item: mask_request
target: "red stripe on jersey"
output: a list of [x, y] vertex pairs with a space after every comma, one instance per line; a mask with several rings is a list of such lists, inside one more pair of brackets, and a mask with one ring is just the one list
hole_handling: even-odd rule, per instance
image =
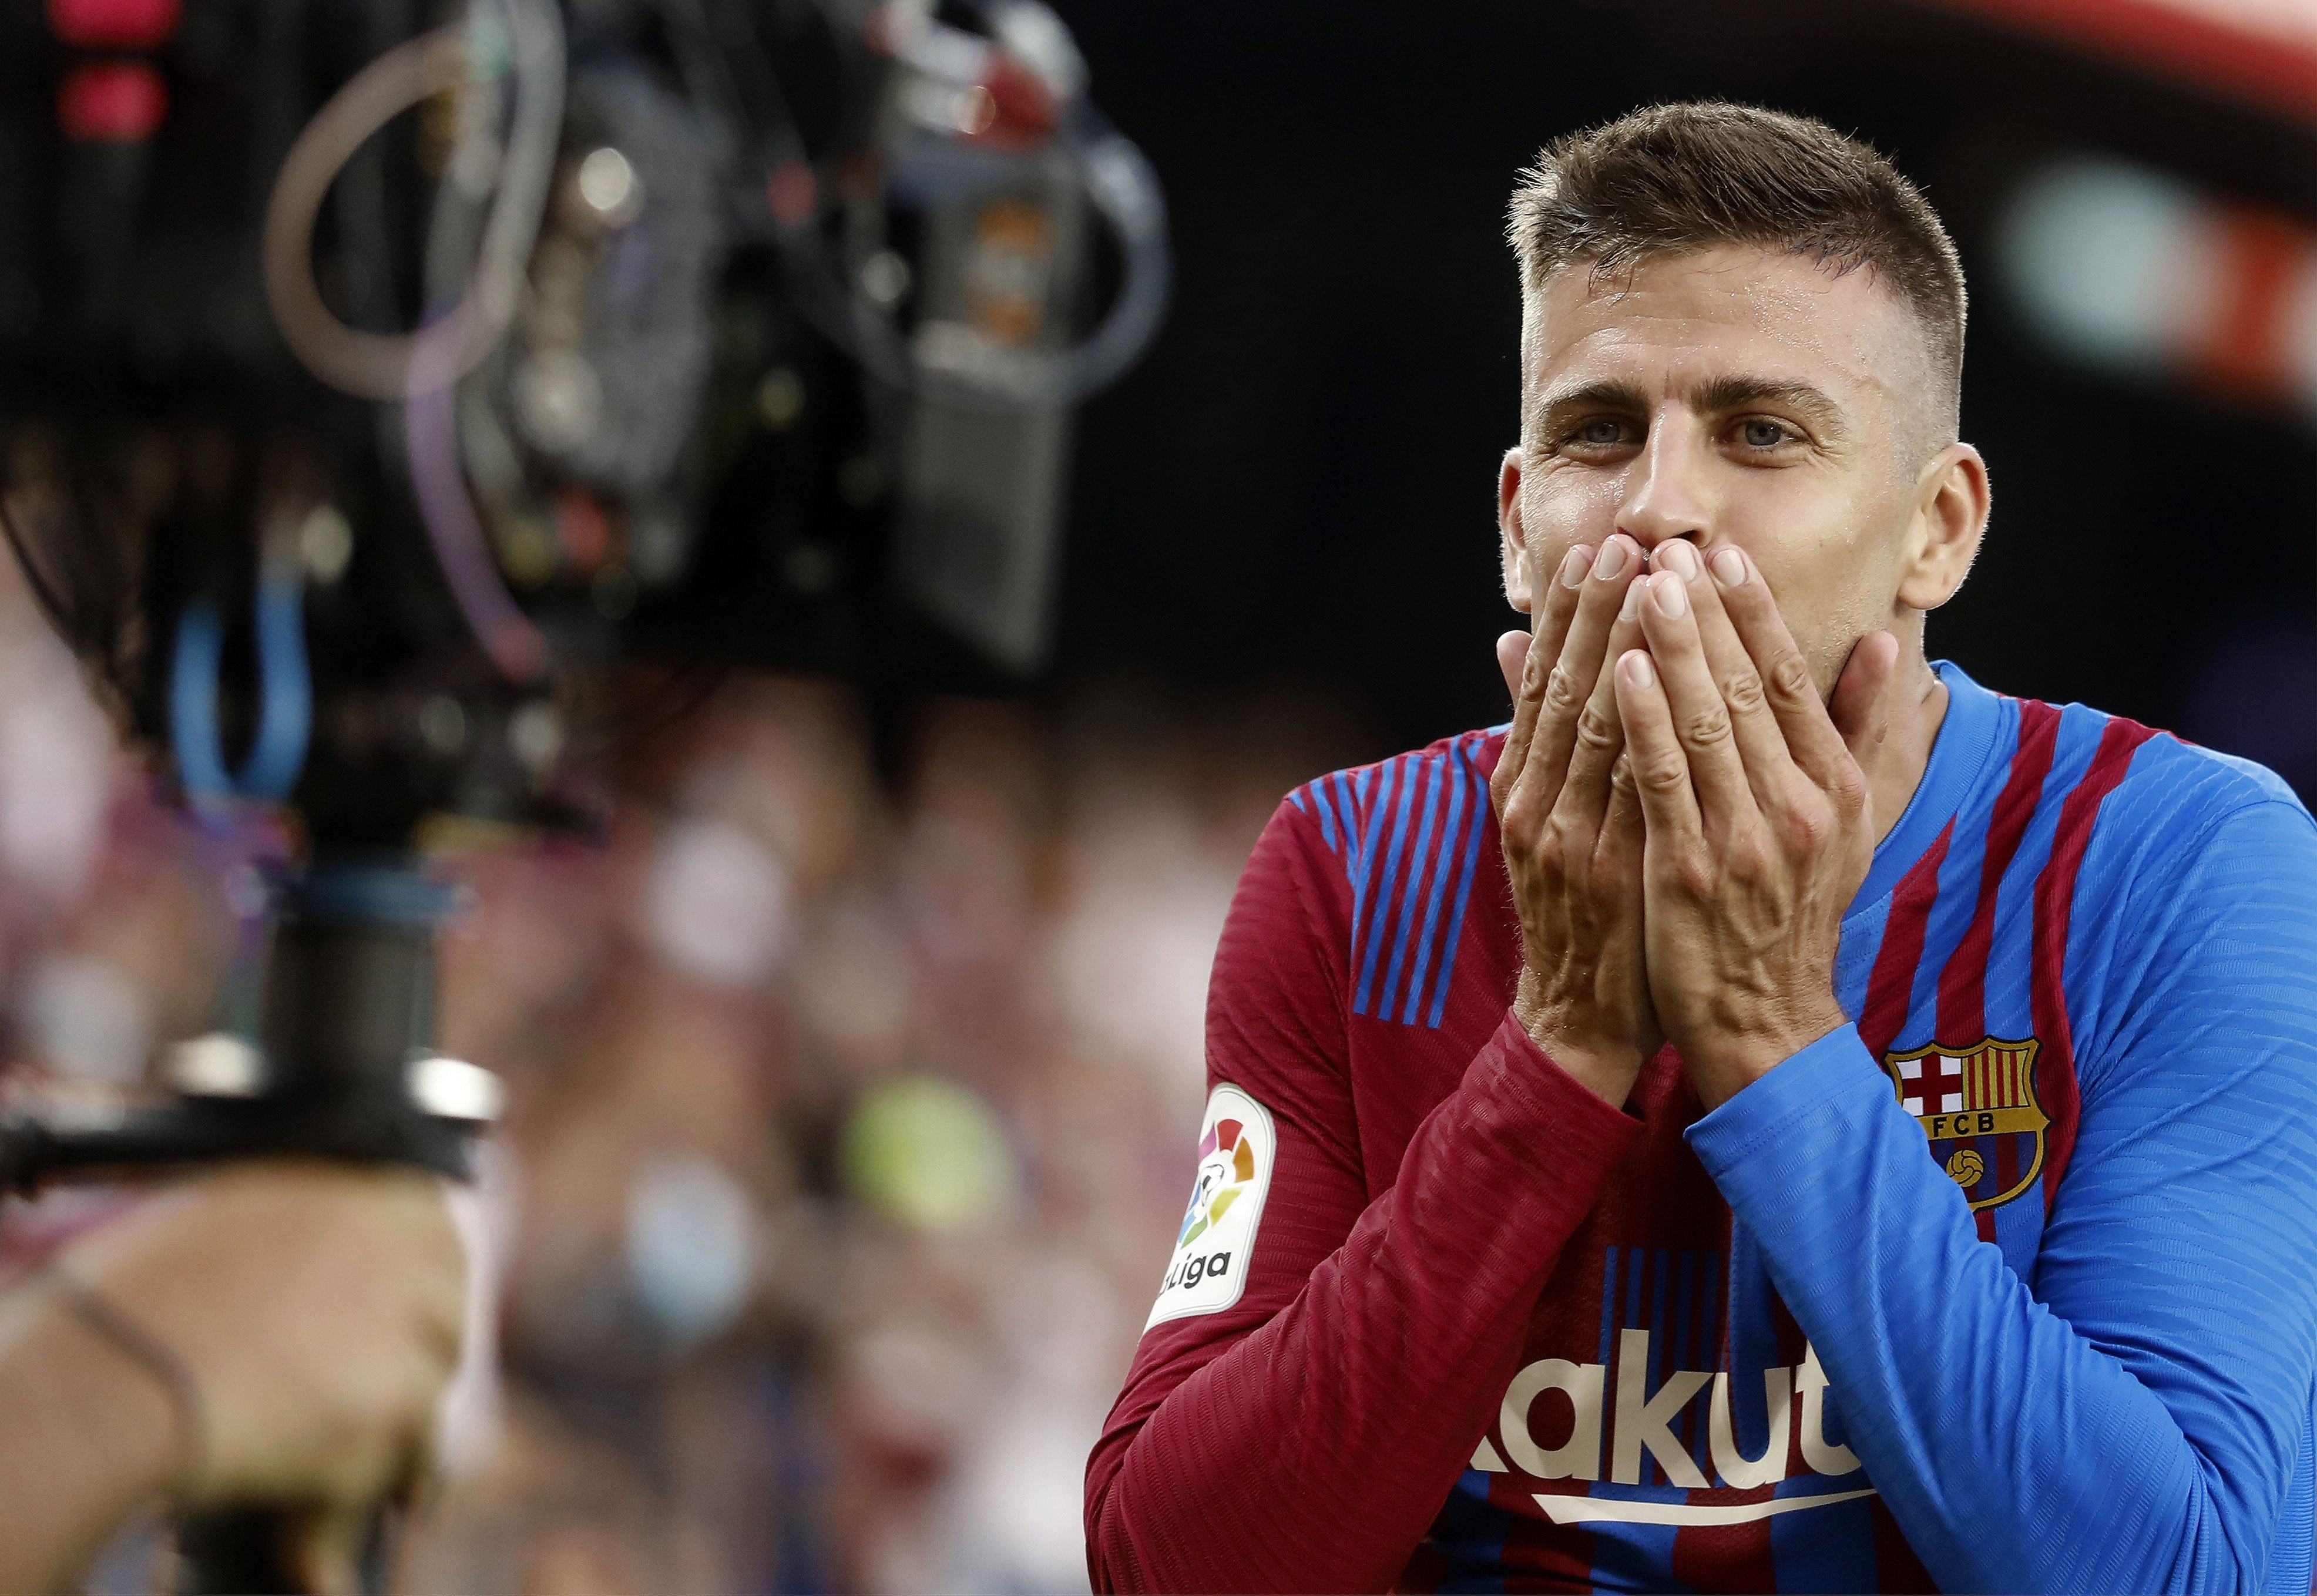
[[2034, 1029], [2042, 1044], [2037, 1065], [2039, 1095], [2051, 1119], [2044, 1174], [2047, 1209], [2053, 1200], [2072, 1147], [2080, 1108], [2076, 1067], [2062, 983], [2075, 884], [2101, 803], [2125, 778], [2137, 748], [2155, 735], [2152, 729], [2117, 717], [2108, 721], [2086, 774], [2062, 803], [2050, 859], [2037, 880], [2035, 896], [2030, 993]]
[[[1973, 1211], [1972, 1217], [1976, 1235], [1981, 1241], [1993, 1243], [1996, 1239], [1992, 1208]], [[1955, 1145], [1958, 1152], [1964, 1149], [1981, 1151], [1982, 1138], [1975, 1137], [1958, 1138]], [[1989, 1152], [1996, 1153], [1995, 1162], [1999, 1171], [2000, 1153], [1998, 1149], [1990, 1148], [1981, 1154], [1984, 1161]]]
[[2053, 756], [2062, 715], [2057, 707], [2026, 700], [2020, 703], [2019, 741], [2005, 786], [1992, 808], [1977, 900], [1972, 921], [1939, 977], [1937, 1037], [1958, 1048], [1973, 1045], [1987, 1034], [1984, 1008], [1985, 986], [1999, 889], [2038, 806]]
[[[1986, 1036], [1985, 985], [1999, 887], [2039, 804], [2053, 760], [2062, 711], [2038, 700], [2020, 702], [2019, 739], [2004, 787], [1995, 803], [1990, 821], [1980, 884], [1972, 921], [1939, 975], [1936, 1039], [1957, 1049], [1971, 1048]], [[1978, 1137], [1963, 1138], [1960, 1146], [1993, 1155], [1990, 1162], [2000, 1192], [2017, 1179], [2016, 1146], [2007, 1136], [1986, 1147]], [[1992, 1208], [1974, 1214], [1975, 1230], [1982, 1242], [1995, 1240]]]
[[[1508, 1592], [1585, 1592], [1593, 1589], [1593, 1569], [1597, 1554], [1595, 1535], [1574, 1527], [1556, 1526], [1538, 1516], [1534, 1501], [1516, 1476], [1496, 1476], [1491, 1478], [1490, 1501], [1508, 1517], [1501, 1558], [1503, 1589]], [[1402, 1581], [1394, 1583], [1395, 1591], [1411, 1588]], [[1535, 1482], [1525, 1482], [1532, 1490]]]
[[[1993, 1175], [1994, 1191], [1998, 1194], [2010, 1190], [2019, 1181], [2021, 1137], [2015, 1134], [2005, 1134], [1988, 1138], [1974, 1138], [1972, 1145], [1982, 1146]], [[1976, 1212], [1973, 1216], [1980, 1239], [1990, 1243], [1996, 1241], [1994, 1208], [1989, 1208]]]
[[1895, 887], [1882, 942], [1871, 976], [1859, 1029], [1868, 1050], [1878, 1057], [1890, 1048], [1905, 1021], [1924, 942], [1928, 915], [1937, 898], [1938, 872], [1953, 839], [1954, 823], [1951, 818], [1929, 848]]

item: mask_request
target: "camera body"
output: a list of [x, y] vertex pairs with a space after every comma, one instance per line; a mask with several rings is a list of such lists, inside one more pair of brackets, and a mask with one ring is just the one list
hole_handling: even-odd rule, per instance
[[483, 0], [445, 19], [398, 0], [345, 9], [194, 0], [60, 0], [0, 22], [0, 179], [17, 227], [0, 238], [0, 508], [42, 602], [196, 802], [288, 802], [318, 845], [399, 847], [428, 813], [584, 825], [568, 760], [682, 699], [686, 682], [733, 664], [834, 673], [887, 692], [1002, 688], [1042, 663], [1075, 403], [1124, 368], [1155, 329], [1167, 287], [1163, 210], [1146, 164], [1086, 100], [1086, 71], [1060, 22], [1033, 0], [957, 11], [834, 0]]

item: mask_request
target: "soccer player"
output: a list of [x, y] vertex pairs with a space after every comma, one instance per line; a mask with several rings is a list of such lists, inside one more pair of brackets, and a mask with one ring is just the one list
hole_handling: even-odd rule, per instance
[[[1989, 515], [1987, 468], [1956, 433], [1965, 290], [1955, 254], [1931, 209], [1880, 156], [1819, 123], [1720, 103], [1656, 107], [1548, 147], [1511, 208], [1524, 297], [1521, 442], [1503, 461], [1499, 499], [1507, 594], [1534, 624], [1500, 642], [1515, 718], [1291, 793], [1248, 865], [1216, 958], [1195, 1190], [1125, 1387], [1090, 1462], [1086, 1511], [1098, 1590], [2309, 1591], [2317, 1381], [2317, 826], [2268, 771], [2089, 709], [2003, 697], [1924, 654], [1924, 618], [1962, 584]], [[2053, 583], [2099, 553], [2055, 548]]]

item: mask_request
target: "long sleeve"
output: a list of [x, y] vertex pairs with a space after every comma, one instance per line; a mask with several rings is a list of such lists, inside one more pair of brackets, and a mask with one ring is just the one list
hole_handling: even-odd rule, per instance
[[2130, 887], [2119, 934], [2135, 939], [2130, 976], [2107, 994], [2082, 1066], [2082, 1123], [2028, 1282], [1976, 1237], [1963, 1193], [1926, 1153], [1924, 1134], [1854, 1030], [1844, 1029], [1786, 1061], [1692, 1127], [1688, 1137], [1737, 1216], [1760, 1243], [1775, 1285], [1820, 1357], [1854, 1450], [1929, 1572], [1945, 1590], [2220, 1591], [2264, 1589], [2289, 1485], [2305, 1458], [2317, 1360], [2317, 832], [2297, 806], [2268, 800], [2226, 814], [2190, 846], [2167, 849]]
[[1536, 1297], [1565, 1243], [1640, 1128], [1556, 1068], [1508, 1017], [1416, 1132], [1391, 1184], [1371, 1200], [1358, 1151], [1342, 993], [1346, 941], [1340, 881], [1308, 819], [1289, 804], [1275, 817], [1245, 871], [1216, 957], [1208, 1018], [1209, 1082], [1234, 1086], [1263, 1106], [1275, 1129], [1277, 1151], [1239, 1301], [1221, 1311], [1167, 1320], [1149, 1329], [1087, 1471], [1086, 1511], [1091, 1575], [1098, 1591], [1381, 1591], [1400, 1574], [1470, 1456], [1516, 1362]]

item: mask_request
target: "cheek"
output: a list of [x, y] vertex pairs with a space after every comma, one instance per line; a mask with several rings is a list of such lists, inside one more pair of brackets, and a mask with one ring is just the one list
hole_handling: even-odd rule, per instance
[[1740, 536], [1731, 539], [1744, 547], [1767, 581], [1790, 634], [1809, 664], [1822, 695], [1831, 691], [1857, 639], [1867, 632], [1890, 627], [1891, 579], [1878, 545], [1871, 540], [1839, 537], [1775, 537], [1757, 539]]
[[1530, 560], [1541, 578], [1549, 579], [1570, 548], [1581, 544], [1597, 548], [1614, 532], [1620, 499], [1620, 478], [1607, 473], [1547, 469], [1525, 476], [1520, 502], [1522, 523]]

